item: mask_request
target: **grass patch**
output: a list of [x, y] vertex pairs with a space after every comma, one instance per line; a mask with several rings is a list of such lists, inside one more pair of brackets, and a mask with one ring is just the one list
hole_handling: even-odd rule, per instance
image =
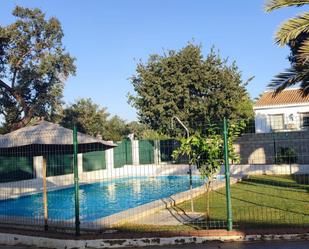
[[[233, 214], [234, 228], [242, 229], [253, 228], [262, 228], [281, 227], [288, 228], [309, 227], [309, 175], [261, 175], [259, 176], [251, 176], [231, 186], [232, 206]], [[204, 229], [226, 228], [226, 202], [225, 187], [217, 190], [210, 192], [210, 217], [208, 220], [204, 219], [192, 222], [192, 224], [172, 226], [124, 224], [116, 229], [121, 231], [141, 232], [182, 231], [188, 231]], [[205, 213], [206, 207], [206, 199], [204, 194], [194, 199], [194, 205], [195, 211]], [[191, 207], [190, 200], [176, 206], [186, 212], [191, 212]]]
[[131, 223], [126, 223], [115, 228], [119, 231], [124, 232], [160, 232], [171, 231], [175, 232], [188, 231], [192, 231], [197, 230], [202, 228], [196, 226], [190, 225], [169, 225], [171, 226], [165, 225], [138, 225]]
[[[236, 225], [240, 227], [262, 227], [283, 226], [294, 227], [309, 226], [309, 187], [308, 183], [309, 175], [290, 176], [284, 175], [282, 176], [251, 176], [238, 183], [232, 185], [231, 190], [233, 215], [233, 219]], [[226, 215], [226, 201], [225, 188], [210, 192], [210, 219], [198, 223], [202, 228], [212, 228], [225, 227]], [[206, 208], [206, 199], [204, 194], [194, 199], [194, 203], [195, 211], [200, 212], [205, 212]], [[191, 210], [189, 200], [179, 205], [179, 208], [189, 212]]]

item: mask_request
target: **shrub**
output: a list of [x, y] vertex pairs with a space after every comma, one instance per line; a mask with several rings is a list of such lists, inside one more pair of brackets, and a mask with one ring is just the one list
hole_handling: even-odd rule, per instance
[[280, 146], [279, 151], [276, 156], [276, 162], [279, 164], [286, 164], [296, 163], [297, 161], [297, 154], [294, 149], [293, 149], [289, 147], [281, 147]]

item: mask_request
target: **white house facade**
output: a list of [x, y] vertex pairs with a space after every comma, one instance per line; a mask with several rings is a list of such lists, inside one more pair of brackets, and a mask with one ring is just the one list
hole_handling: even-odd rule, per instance
[[309, 129], [309, 96], [303, 96], [301, 91], [298, 89], [287, 89], [276, 95], [275, 96], [273, 91], [268, 91], [264, 92], [254, 106], [255, 120], [255, 129], [256, 133], [264, 133], [286, 131], [290, 131], [305, 130]]

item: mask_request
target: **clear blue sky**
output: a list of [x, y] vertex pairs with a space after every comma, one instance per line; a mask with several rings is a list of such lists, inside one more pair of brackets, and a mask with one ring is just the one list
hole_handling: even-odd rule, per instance
[[223, 0], [219, 1], [195, 0], [84, 0], [26, 0], [22, 1], [12, 0], [0, 0], [0, 24], [5, 25], [11, 23], [13, 19], [11, 13], [16, 5], [41, 8], [49, 16], [55, 16], [61, 21], [65, 35], [63, 42], [66, 48], [77, 60], [77, 75], [69, 79], [66, 85], [64, 94], [66, 102], [71, 103], [76, 99], [82, 97], [90, 97], [97, 103], [107, 108], [112, 115], [116, 114], [129, 121], [136, 119], [135, 110], [127, 104], [127, 93], [133, 91], [128, 78], [135, 73], [136, 59], [146, 60], [149, 54], [156, 53], [162, 53], [162, 49], [179, 49], [192, 40], [203, 45], [204, 55], [208, 52], [211, 46], [215, 45], [222, 55], [236, 61], [245, 79], [256, 76], [247, 88], [252, 98], [257, 97], [261, 93], [274, 75], [289, 66], [287, 59], [288, 49], [275, 46], [273, 39], [275, 30], [282, 21], [303, 10], [292, 8], [278, 11], [268, 14], [263, 11], [264, 0]]

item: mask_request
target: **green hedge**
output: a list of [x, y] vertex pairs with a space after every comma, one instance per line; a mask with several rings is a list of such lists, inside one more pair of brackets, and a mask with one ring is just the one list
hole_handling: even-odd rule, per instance
[[93, 152], [83, 153], [83, 170], [84, 172], [93, 171], [97, 170], [106, 169], [105, 151], [97, 151]]
[[173, 157], [172, 156], [174, 150], [180, 147], [180, 141], [172, 139], [168, 140], [161, 140], [160, 143], [160, 158], [162, 162], [167, 162], [174, 161]]
[[14, 181], [25, 180], [34, 178], [33, 162], [33, 158], [31, 157], [2, 157], [4, 156], [0, 157], [0, 182], [9, 182]]

